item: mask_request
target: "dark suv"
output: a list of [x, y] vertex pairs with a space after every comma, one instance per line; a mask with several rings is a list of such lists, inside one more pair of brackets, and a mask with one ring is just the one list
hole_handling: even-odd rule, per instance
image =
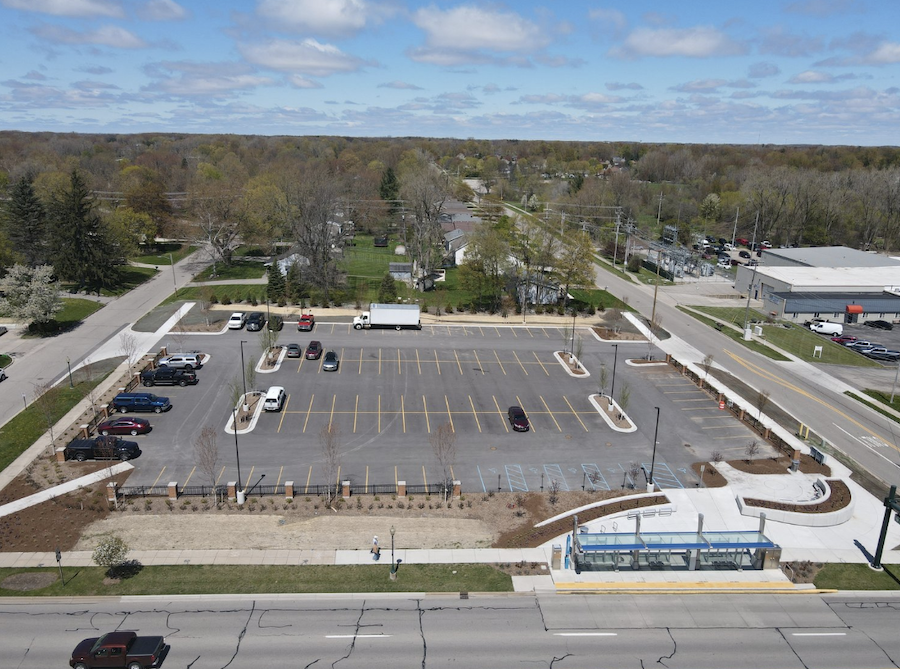
[[147, 387], [151, 387], [155, 385], [178, 385], [183, 387], [189, 385], [194, 385], [198, 383], [197, 373], [192, 370], [182, 369], [175, 369], [168, 367], [161, 367], [155, 370], [147, 370], [141, 373], [141, 378], [142, 384]]
[[265, 318], [263, 312], [253, 312], [248, 315], [246, 326], [246, 331], [260, 331], [265, 323]]
[[141, 453], [137, 443], [130, 441], [125, 441], [118, 437], [110, 436], [101, 436], [91, 439], [76, 439], [66, 446], [65, 458], [80, 461], [84, 461], [88, 459], [108, 459], [129, 460], [138, 457]]
[[168, 397], [163, 397], [157, 396], [151, 393], [120, 393], [113, 398], [112, 405], [113, 410], [123, 413], [130, 412], [140, 412], [138, 411], [161, 413], [172, 408]]

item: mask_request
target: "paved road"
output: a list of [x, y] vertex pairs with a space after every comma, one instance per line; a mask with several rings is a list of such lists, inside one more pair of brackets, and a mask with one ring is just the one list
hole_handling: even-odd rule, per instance
[[466, 600], [446, 595], [297, 596], [143, 597], [102, 600], [17, 600], [0, 603], [4, 632], [0, 661], [3, 666], [29, 669], [62, 666], [81, 639], [122, 628], [147, 635], [165, 635], [170, 650], [163, 666], [204, 668], [307, 667], [379, 667], [414, 668], [445, 666], [510, 668], [533, 667], [576, 668], [663, 667], [701, 669], [777, 667], [781, 669], [860, 669], [898, 666], [892, 658], [900, 657], [900, 601], [895, 594], [871, 593], [858, 596], [602, 596], [475, 596]]
[[59, 381], [67, 374], [67, 358], [73, 369], [92, 355], [96, 348], [113, 338], [122, 330], [173, 293], [176, 282], [178, 287], [186, 285], [194, 275], [208, 263], [205, 252], [198, 251], [176, 264], [174, 279], [171, 267], [165, 267], [151, 279], [128, 293], [111, 301], [86, 319], [72, 331], [50, 338], [22, 338], [15, 329], [3, 337], [2, 347], [15, 358], [7, 371], [9, 378], [0, 385], [0, 427], [6, 423], [22, 409], [25, 401], [30, 404], [37, 384]]

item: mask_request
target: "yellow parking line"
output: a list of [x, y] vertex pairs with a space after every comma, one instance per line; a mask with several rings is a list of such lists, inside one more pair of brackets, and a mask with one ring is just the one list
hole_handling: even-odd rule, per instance
[[548, 413], [560, 432], [562, 431], [561, 428], [543, 397], [539, 395], [539, 397], [545, 408]]
[[455, 481], [456, 480], [455, 473], [454, 474], [452, 464], [450, 467], [451, 479]]
[[314, 398], [314, 393], [310, 399], [306, 417], [303, 428], [302, 432], [305, 433], [305, 432], [311, 412], [313, 404]]
[[502, 336], [499, 330], [495, 325], [494, 328], [496, 332], [498, 337], [502, 337]]
[[515, 351], [513, 351], [514, 356], [527, 377], [528, 373], [526, 369], [523, 364], [518, 357]]
[[470, 395], [468, 395], [473, 415], [475, 418], [479, 433], [483, 432], [482, 431], [476, 410], [475, 411], [474, 403]]
[[367, 495], [368, 491], [369, 469], [369, 468], [368, 464], [366, 467], [365, 482], [365, 492]]
[[340, 486], [341, 476], [340, 474], [341, 470], [341, 465], [339, 464], [338, 466], [336, 479], [335, 482], [336, 488]]
[[572, 411], [573, 414], [582, 426], [586, 432], [590, 431], [580, 418], [578, 414], [574, 408], [565, 396], [562, 397], [566, 403]]
[[531, 328], [525, 327], [527, 333], [533, 338], [534, 336], [530, 329]]
[[276, 483], [276, 489], [279, 484], [280, 484], [281, 480], [283, 474], [284, 466], [281, 466], [279, 470], [279, 474]]
[[494, 350], [495, 356], [496, 359], [500, 368], [504, 375], [506, 375], [506, 373], [502, 363], [500, 360], [496, 350]]
[[406, 433], [405, 411], [405, 407], [404, 396], [402, 395], [400, 396], [401, 402], [401, 408], [402, 426], [404, 434]]
[[363, 359], [363, 350], [361, 347], [360, 351], [359, 364], [359, 368], [358, 372], [361, 376], [362, 365]]
[[247, 476], [242, 484], [244, 487], [244, 489], [246, 489], [248, 484], [252, 481], [253, 471], [254, 473], [255, 467], [256, 466], [251, 466], [251, 469], [249, 475]]
[[183, 482], [183, 486], [187, 486], [188, 485], [190, 480], [196, 469], [196, 467], [193, 467], [187, 477], [184, 483]]
[[166, 466], [163, 466], [163, 467], [159, 474], [154, 482], [151, 487], [152, 487], [156, 486], [159, 480], [162, 476], [166, 469]]
[[451, 426], [451, 430], [455, 433], [455, 428], [453, 424], [452, 415], [449, 405], [449, 400], [447, 396], [445, 394], [445, 400], [449, 421], [449, 422]]
[[[519, 406], [524, 410], [527, 416], [529, 412], [525, 409], [524, 404], [523, 404], [518, 396], [516, 396], [516, 399]], [[537, 432], [533, 421], [533, 418], [529, 417], [530, 423], [530, 427], [533, 432]]]
[[477, 351], [473, 349], [473, 353], [475, 357], [477, 364], [483, 375], [485, 374], [485, 372], [482, 365], [481, 364], [477, 354]]
[[428, 416], [427, 404], [425, 395], [423, 394], [422, 398], [423, 400], [423, 408], [426, 421], [426, 425], [427, 431], [430, 435], [430, 422]]
[[330, 413], [329, 418], [329, 426], [331, 426], [333, 421], [334, 408], [336, 403], [336, 395], [337, 394], [333, 395], [333, 399]]
[[423, 481], [426, 486], [427, 486], [427, 479], [425, 467], [423, 464], [422, 466]]
[[441, 372], [439, 359], [437, 351], [435, 349], [435, 359], [438, 375], [441, 375]]
[[463, 373], [457, 352], [454, 349], [454, 354], [456, 359], [460, 374], [462, 375]]
[[310, 465], [307, 478], [305, 489], [304, 493], [308, 493], [311, 476], [312, 470], [312, 465]]
[[546, 376], [550, 376], [548, 371], [544, 365], [540, 360], [535, 352], [533, 352], [535, 358], [545, 372]]
[[[340, 354], [339, 362], [340, 361], [344, 359], [344, 350], [342, 347]], [[343, 365], [339, 363], [338, 370], [338, 374], [340, 374], [341, 373], [343, 369]]]
[[284, 407], [283, 406], [282, 414], [279, 421], [279, 425], [276, 433], [280, 433], [284, 419], [286, 415], [289, 402], [291, 396], [289, 393], [286, 399]]
[[223, 466], [218, 476], [217, 476], [215, 481], [215, 485], [218, 485], [221, 478], [224, 474], [225, 470], [225, 467]]
[[511, 332], [513, 333], [515, 338], [518, 338], [518, 336], [515, 328], [511, 328]]
[[356, 433], [357, 424], [358, 410], [359, 395], [357, 393], [356, 397], [354, 410], [353, 433]]
[[379, 347], [378, 354], [378, 373], [380, 376], [381, 372], [382, 358], [382, 353], [380, 348]]
[[416, 354], [416, 359], [418, 372], [421, 376], [421, 365], [419, 356], [418, 349], [415, 350]]
[[507, 433], [509, 432], [509, 426], [507, 425], [507, 421], [497, 402], [496, 397], [492, 396], [496, 408], [499, 416], [501, 417], [501, 421]]
[[401, 352], [399, 348], [397, 349], [398, 357], [398, 375], [402, 375], [401, 356]]
[[394, 473], [395, 482], [395, 486], [397, 485], [398, 477], [397, 466], [394, 467], [395, 472]]
[[381, 431], [381, 400], [380, 395], [379, 393], [378, 400], [378, 433], [382, 432]]

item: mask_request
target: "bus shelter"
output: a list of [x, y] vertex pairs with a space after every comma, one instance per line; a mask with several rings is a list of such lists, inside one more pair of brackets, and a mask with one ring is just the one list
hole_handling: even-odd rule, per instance
[[572, 532], [567, 539], [567, 560], [577, 573], [583, 570], [617, 570], [622, 567], [634, 569], [668, 569], [691, 570], [716, 569], [759, 569], [777, 567], [780, 556], [780, 547], [759, 531], [689, 532], [643, 532], [605, 533], [597, 534]]

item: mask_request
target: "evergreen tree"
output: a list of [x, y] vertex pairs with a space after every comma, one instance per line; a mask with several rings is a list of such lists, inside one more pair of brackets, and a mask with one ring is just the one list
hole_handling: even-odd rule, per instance
[[390, 273], [386, 273], [383, 278], [379, 289], [378, 298], [379, 303], [395, 303], [397, 299], [397, 288], [395, 279], [391, 275]]
[[389, 166], [383, 174], [379, 188], [379, 192], [381, 199], [389, 202], [390, 208], [392, 212], [397, 208], [397, 202], [399, 195], [400, 183], [393, 169]]
[[54, 195], [50, 204], [48, 218], [52, 235], [51, 244], [55, 268], [60, 278], [75, 282], [77, 289], [86, 288], [90, 291], [99, 293], [101, 288], [114, 285], [119, 280], [119, 270], [117, 264], [121, 255], [113, 242], [108, 229], [94, 209], [94, 202], [83, 180], [76, 170], [72, 172], [69, 187]]
[[273, 262], [268, 269], [268, 276], [267, 295], [270, 302], [278, 302], [286, 298], [286, 283], [284, 275], [279, 267], [277, 262]]
[[28, 267], [35, 267], [46, 260], [47, 252], [47, 234], [46, 211], [35, 193], [32, 182], [24, 176], [13, 187], [10, 198], [5, 207], [4, 216], [7, 237], [14, 251], [21, 255]]
[[298, 304], [303, 295], [302, 273], [299, 262], [293, 262], [288, 268], [287, 274], [285, 278], [285, 295], [288, 300], [293, 303]]

